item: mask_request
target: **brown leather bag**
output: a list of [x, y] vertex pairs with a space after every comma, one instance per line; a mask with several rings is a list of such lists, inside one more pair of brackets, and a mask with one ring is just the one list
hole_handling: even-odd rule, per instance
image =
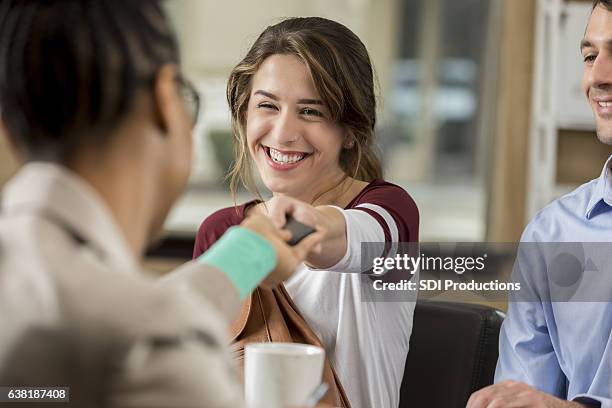
[[[242, 306], [239, 318], [235, 320], [231, 327], [231, 336], [233, 344], [235, 358], [243, 365], [244, 359], [244, 346], [249, 343], [270, 342], [291, 342], [308, 344], [323, 347], [321, 342], [301, 315], [284, 286], [281, 284], [273, 289], [258, 288], [245, 301]], [[350, 404], [342, 386], [332, 366], [326, 356], [323, 375], [323, 380], [330, 387], [320, 402], [337, 407], [350, 408]]]

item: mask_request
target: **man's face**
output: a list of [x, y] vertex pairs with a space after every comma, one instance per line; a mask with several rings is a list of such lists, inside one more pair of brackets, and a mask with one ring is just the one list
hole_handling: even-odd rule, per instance
[[584, 60], [583, 89], [593, 111], [597, 127], [597, 134], [600, 141], [607, 144], [612, 144], [612, 12], [599, 4], [593, 11], [589, 20], [581, 45], [581, 52]]

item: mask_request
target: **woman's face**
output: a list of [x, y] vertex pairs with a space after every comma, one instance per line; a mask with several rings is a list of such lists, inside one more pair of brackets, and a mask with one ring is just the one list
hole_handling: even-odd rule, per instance
[[330, 112], [317, 93], [306, 66], [300, 59], [292, 55], [274, 55], [267, 58], [261, 65], [252, 80], [251, 94], [248, 106], [246, 131], [249, 149], [264, 183], [269, 190], [307, 201], [311, 201], [314, 196], [324, 191], [344, 173], [339, 165], [339, 156], [345, 139], [343, 129], [330, 119]]

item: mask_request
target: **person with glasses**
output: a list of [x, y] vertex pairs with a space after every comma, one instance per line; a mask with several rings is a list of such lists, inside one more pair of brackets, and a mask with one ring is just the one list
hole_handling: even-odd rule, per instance
[[179, 92], [187, 110], [193, 127], [197, 124], [200, 110], [202, 109], [200, 96], [191, 82], [185, 79], [181, 74], [176, 77], [176, 81], [179, 87]]
[[271, 285], [289, 277], [301, 261], [316, 248], [323, 232], [316, 232], [291, 248], [287, 243], [292, 234], [275, 227], [266, 217], [254, 215], [226, 233], [212, 249], [157, 283], [143, 274], [141, 263], [145, 249], [160, 233], [170, 208], [186, 186], [191, 165], [191, 130], [197, 119], [200, 101], [193, 87], [181, 76], [177, 45], [159, 1], [60, 0], [52, 1], [4, 0], [0, 5], [0, 127], [25, 165], [3, 190], [0, 224], [0, 386], [70, 386], [71, 406], [156, 407], [242, 407], [241, 387], [226, 344], [227, 323], [236, 317], [241, 302], [258, 284]]

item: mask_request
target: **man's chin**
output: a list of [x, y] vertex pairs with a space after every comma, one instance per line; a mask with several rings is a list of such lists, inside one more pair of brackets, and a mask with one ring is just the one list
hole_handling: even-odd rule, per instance
[[607, 126], [598, 126], [597, 129], [597, 136], [599, 141], [607, 145], [612, 145], [612, 125], [608, 124], [605, 125]]

